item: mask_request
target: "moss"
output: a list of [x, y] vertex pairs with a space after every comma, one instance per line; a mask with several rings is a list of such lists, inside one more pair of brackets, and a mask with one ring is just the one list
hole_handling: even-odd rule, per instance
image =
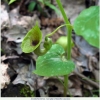
[[22, 87], [21, 91], [20, 89], [20, 94], [26, 97], [35, 97], [34, 91], [31, 91], [29, 87], [30, 86], [24, 85], [26, 86]]

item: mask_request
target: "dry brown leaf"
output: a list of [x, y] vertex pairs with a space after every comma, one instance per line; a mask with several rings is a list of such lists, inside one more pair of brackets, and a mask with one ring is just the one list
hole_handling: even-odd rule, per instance
[[76, 75], [72, 74], [69, 76], [69, 80], [70, 80], [72, 84], [69, 88], [70, 94], [74, 96], [80, 96], [81, 98], [82, 94], [82, 90], [81, 87], [82, 83]]
[[72, 58], [76, 59], [76, 58], [80, 56], [80, 52], [78, 47], [75, 45], [72, 49]]
[[32, 61], [31, 60], [31, 64], [26, 66], [20, 67], [22, 68], [17, 69], [17, 72], [18, 74], [16, 78], [13, 82], [13, 84], [19, 84], [19, 83], [23, 84], [27, 84], [30, 88], [32, 91], [37, 89], [43, 87], [43, 86], [45, 83], [45, 82], [42, 77], [38, 77], [37, 75], [33, 74], [33, 72], [35, 68], [35, 67]]
[[[82, 84], [78, 77], [79, 76], [77, 76], [73, 74], [74, 75], [70, 75], [69, 77], [70, 81], [71, 81], [73, 82], [73, 86], [72, 87], [76, 88], [80, 88], [80, 87]], [[76, 84], [77, 84], [77, 85], [76, 86]], [[70, 88], [71, 88], [71, 87], [70, 86]]]
[[63, 19], [59, 18], [53, 18], [49, 19], [51, 18], [46, 18], [42, 17], [41, 20], [41, 25], [43, 26], [47, 26], [56, 27], [62, 24], [63, 23], [64, 23]]
[[92, 71], [95, 69], [99, 70], [99, 68], [98, 63], [99, 63], [96, 57], [94, 56], [90, 56], [88, 57], [89, 61], [89, 67], [91, 70]]
[[84, 88], [89, 90], [92, 91], [93, 89], [93, 87], [87, 84], [83, 84]]
[[40, 25], [40, 20], [36, 14], [35, 13], [32, 17], [30, 16], [24, 16], [20, 17], [17, 23], [18, 25], [22, 26], [26, 29], [27, 29], [28, 32], [36, 23], [37, 20], [39, 27]]
[[48, 97], [48, 93], [47, 95], [44, 90], [40, 88], [39, 90], [40, 96], [41, 97]]
[[18, 20], [20, 16], [19, 11], [19, 6], [15, 8], [9, 12], [9, 14], [10, 22], [12, 26], [17, 24]]
[[10, 82], [10, 78], [7, 72], [8, 64], [1, 63], [0, 67], [1, 75], [1, 89], [8, 87], [7, 86]]
[[81, 88], [75, 89], [77, 88], [70, 88], [69, 91], [71, 95], [71, 96], [78, 97], [76, 96], [81, 97], [82, 97], [83, 93], [82, 95], [82, 89]]
[[6, 28], [10, 27], [9, 15], [6, 9], [5, 5], [1, 5], [0, 9], [1, 8], [0, 14], [1, 24], [1, 29], [2, 31], [5, 27]]
[[94, 47], [89, 44], [88, 45], [88, 41], [87, 43], [83, 38], [79, 36], [75, 36], [75, 42], [80, 51], [80, 53], [86, 56], [91, 56], [97, 54], [97, 53], [99, 50], [98, 49]]
[[23, 39], [27, 32], [26, 31], [23, 27], [19, 25], [16, 25], [14, 26], [5, 33], [4, 35], [7, 39], [7, 41], [13, 41], [17, 43], [21, 43]]
[[52, 78], [54, 77], [47, 79], [46, 82], [45, 86], [46, 86], [50, 87], [48, 88], [48, 92], [50, 95], [54, 95], [58, 96], [59, 95], [63, 95], [63, 91], [64, 87], [62, 83], [56, 78]]

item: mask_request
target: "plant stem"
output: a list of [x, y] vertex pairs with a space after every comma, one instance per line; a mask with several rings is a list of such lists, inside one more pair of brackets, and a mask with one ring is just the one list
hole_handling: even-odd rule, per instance
[[57, 31], [64, 26], [67, 26], [72, 27], [71, 24], [64, 24], [58, 27], [52, 32], [46, 35], [46, 39], [47, 38], [51, 36]]
[[67, 60], [70, 60], [71, 58], [71, 39], [72, 27], [69, 27], [71, 26], [70, 22], [69, 22], [65, 12], [62, 5], [60, 0], [56, 0], [61, 12], [64, 19], [65, 23], [69, 25], [69, 26], [66, 26], [66, 27], [68, 31], [67, 30], [68, 38], [68, 42], [66, 43], [68, 43], [67, 56]]
[[59, 79], [58, 75], [57, 78], [61, 83], [65, 88], [63, 81], [60, 79]]
[[[66, 26], [67, 30], [68, 38], [68, 43], [67, 41], [68, 45], [67, 43], [68, 47], [66, 52], [68, 53], [66, 53], [67, 55], [66, 54], [67, 60], [71, 60], [71, 38], [72, 28], [68, 26]], [[66, 24], [70, 24], [70, 22], [69, 22], [65, 12], [62, 5], [60, 0], [56, 0], [57, 3], [59, 7], [63, 17]], [[68, 75], [65, 75], [64, 78], [64, 86], [65, 84], [66, 88], [64, 88], [64, 98], [66, 96], [68, 88]]]
[[65, 75], [64, 78], [64, 87], [65, 85], [64, 90], [64, 94], [63, 94], [65, 98], [66, 96], [66, 94], [68, 90], [68, 75]]

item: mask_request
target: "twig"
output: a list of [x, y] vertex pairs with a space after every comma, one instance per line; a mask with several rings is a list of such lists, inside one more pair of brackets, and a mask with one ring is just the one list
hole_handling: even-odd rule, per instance
[[91, 85], [97, 88], [99, 88], [99, 85], [95, 82], [91, 80], [85, 76], [75, 71], [74, 72], [75, 74], [79, 76], [79, 77], [84, 79]]
[[19, 10], [20, 10], [22, 5], [24, 1], [25, 0], [21, 0], [21, 2], [19, 4]]

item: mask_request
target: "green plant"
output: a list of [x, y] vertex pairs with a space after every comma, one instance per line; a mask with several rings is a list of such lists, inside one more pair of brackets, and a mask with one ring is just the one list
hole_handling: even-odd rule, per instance
[[38, 11], [43, 12], [45, 6], [47, 6], [52, 9], [58, 14], [60, 13], [58, 9], [49, 1], [51, 0], [36, 0], [38, 1], [34, 1], [30, 2], [29, 6], [28, 7], [29, 12], [30, 11], [34, 10], [34, 9], [36, 6], [37, 4], [37, 7]]
[[40, 2], [45, 6], [47, 6], [52, 9], [58, 14], [60, 13], [58, 9], [50, 2], [52, 0], [37, 0]]
[[[28, 8], [29, 11], [33, 11], [37, 5], [37, 9], [38, 9], [38, 11], [40, 11], [42, 13], [44, 9], [43, 7], [47, 6], [56, 12], [58, 14], [60, 13], [59, 10], [50, 2], [51, 0], [35, 0], [35, 1], [32, 1], [29, 3]], [[16, 0], [10, 0], [9, 3], [8, 3], [9, 5], [15, 2]], [[44, 6], [42, 7], [41, 4]], [[8, 2], [8, 0], [6, 0]], [[40, 4], [40, 3], [42, 3]]]
[[[29, 32], [28, 32], [23, 41], [21, 47], [23, 51], [23, 52], [28, 53], [32, 52], [32, 51], [39, 56], [36, 61], [36, 71], [35, 69], [34, 73], [41, 76], [49, 76], [47, 77], [56, 76], [64, 76], [64, 95], [65, 97], [68, 90], [68, 76], [73, 70], [74, 72], [75, 65], [73, 61], [71, 59], [71, 55], [72, 41], [71, 36], [72, 30], [73, 28], [76, 33], [76, 34], [81, 35], [92, 45], [99, 48], [98, 42], [96, 41], [99, 41], [99, 26], [97, 23], [97, 22], [99, 19], [99, 6], [90, 7], [89, 9], [85, 9], [76, 19], [73, 26], [69, 22], [62, 5], [60, 0], [56, 0], [57, 3], [59, 7], [65, 22], [65, 24], [60, 26], [55, 30], [51, 33], [50, 33], [45, 36], [45, 40], [43, 45], [43, 49], [40, 48], [40, 46], [42, 38], [42, 33], [40, 30], [37, 23]], [[52, 44], [52, 40], [49, 37], [53, 35], [59, 28], [64, 27], [62, 26], [66, 26], [67, 30], [67, 39], [63, 41], [60, 40], [60, 42], [66, 42], [66, 49], [62, 44], [64, 43]], [[85, 33], [82, 29], [80, 28], [85, 28]], [[89, 32], [91, 32], [91, 34], [89, 37]], [[93, 25], [93, 26], [89, 23], [91, 22]], [[93, 39], [93, 42], [91, 42], [91, 39]], [[86, 13], [87, 11], [87, 15]], [[92, 29], [92, 33], [91, 31]], [[95, 40], [94, 38], [95, 36]], [[92, 13], [89, 13], [90, 12]]]
[[30, 90], [30, 88], [26, 85], [23, 87], [22, 88], [20, 91], [20, 94], [26, 97], [35, 97], [34, 92]]
[[28, 9], [29, 11], [33, 11], [36, 6], [37, 6], [38, 11], [43, 12], [45, 6], [47, 6], [52, 9], [58, 14], [60, 13], [58, 9], [49, 1], [51, 0], [39, 0], [35, 1], [31, 1], [29, 4]]
[[93, 97], [99, 97], [100, 90], [98, 89], [96, 90], [92, 90]]
[[10, 0], [9, 3], [9, 5], [16, 1], [17, 0]]
[[[68, 37], [66, 36], [62, 36], [55, 42], [60, 45], [64, 48], [65, 52], [67, 49], [67, 43]], [[73, 48], [74, 44], [73, 41], [71, 41], [71, 45]], [[65, 43], [65, 41], [66, 41], [66, 42]]]
[[74, 31], [75, 31], [77, 35], [83, 36], [86, 41], [91, 45], [95, 47], [100, 48], [99, 45], [99, 38], [100, 34], [98, 33], [100, 33], [99, 20], [100, 16], [99, 11], [99, 6], [93, 6], [81, 12], [80, 14], [76, 19], [74, 23]]
[[36, 1], [31, 1], [28, 7], [29, 12], [30, 11], [33, 11], [36, 5]]
[[94, 94], [93, 97], [97, 97], [99, 96]]

